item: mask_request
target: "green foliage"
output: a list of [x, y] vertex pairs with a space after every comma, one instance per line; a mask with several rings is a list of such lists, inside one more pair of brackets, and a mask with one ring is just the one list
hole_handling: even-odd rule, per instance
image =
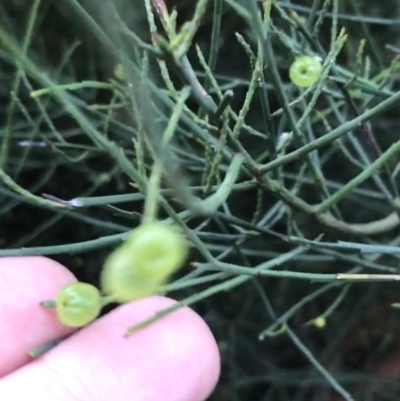
[[[373, 2], [315, 0], [292, 4], [288, 1], [218, 0], [177, 1], [149, 0], [123, 1], [36, 0], [0, 6], [0, 62], [1, 96], [0, 167], [1, 255], [51, 255], [68, 264], [80, 279], [98, 284], [102, 265], [112, 251], [124, 249], [131, 230], [155, 218], [176, 224], [193, 246], [186, 266], [174, 275], [170, 283], [151, 289], [177, 298], [181, 302], [149, 320], [127, 330], [131, 333], [185, 304], [197, 308], [211, 326], [220, 345], [226, 376], [222, 378], [214, 399], [310, 400], [339, 394], [344, 400], [368, 400], [393, 399], [390, 386], [371, 388], [381, 362], [399, 345], [400, 321], [390, 303], [398, 303], [400, 228], [399, 163], [399, 45], [400, 7], [397, 1]], [[320, 58], [322, 66], [313, 80], [302, 87], [292, 84], [289, 74], [291, 63], [303, 56]], [[378, 326], [382, 329], [371, 338], [370, 331]], [[361, 324], [368, 315], [369, 326]]]

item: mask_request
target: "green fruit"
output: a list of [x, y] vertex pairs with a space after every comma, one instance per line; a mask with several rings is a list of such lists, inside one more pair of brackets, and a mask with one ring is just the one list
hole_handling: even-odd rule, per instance
[[302, 87], [306, 87], [311, 86], [315, 82], [316, 82], [320, 75], [322, 70], [322, 65], [319, 59], [315, 57], [306, 56], [302, 56], [297, 58], [290, 67], [289, 74], [290, 79], [295, 86]]
[[59, 291], [55, 300], [57, 316], [60, 322], [69, 327], [80, 327], [85, 325], [96, 319], [100, 312], [101, 308], [101, 297], [98, 289], [92, 285], [85, 283], [77, 282], [64, 285]]
[[112, 296], [119, 302], [125, 302], [149, 296], [159, 291], [170, 275], [183, 266], [188, 254], [188, 242], [177, 229], [163, 222], [157, 221], [141, 225], [132, 231], [126, 242], [109, 256], [104, 265], [101, 277], [102, 288], [105, 293]]
[[122, 65], [123, 64], [117, 64], [114, 69], [114, 76], [121, 81], [126, 81], [126, 77], [124, 69]]

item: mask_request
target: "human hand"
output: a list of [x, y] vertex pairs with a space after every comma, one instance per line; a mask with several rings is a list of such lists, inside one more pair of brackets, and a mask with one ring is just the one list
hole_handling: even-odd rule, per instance
[[175, 301], [162, 297], [153, 297], [120, 306], [110, 313], [77, 332], [36, 360], [31, 361], [28, 352], [40, 345], [71, 333], [71, 329], [60, 325], [53, 310], [45, 310], [38, 305], [44, 300], [54, 299], [59, 288], [65, 284], [76, 280], [68, 270], [56, 262], [43, 257], [19, 257], [15, 258], [0, 258], [0, 399], [17, 401], [26, 399], [60, 401], [123, 401], [127, 400], [144, 401], [200, 401], [205, 399], [214, 388], [219, 377], [220, 365], [218, 348], [210, 331], [203, 320], [189, 308], [182, 308], [124, 339], [126, 328], [151, 316], [156, 312], [170, 306]]

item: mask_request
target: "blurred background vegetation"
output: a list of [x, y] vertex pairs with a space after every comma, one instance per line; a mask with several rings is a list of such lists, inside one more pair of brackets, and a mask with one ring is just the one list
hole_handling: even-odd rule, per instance
[[[182, 301], [198, 293], [200, 301], [191, 304], [209, 324], [219, 344], [223, 363], [222, 378], [211, 400], [397, 400], [400, 359], [400, 315], [390, 304], [400, 302], [400, 291], [396, 281], [360, 283], [334, 280], [334, 273], [397, 274], [400, 244], [398, 187], [399, 105], [400, 4], [397, 0], [373, 1], [272, 0], [270, 19], [262, 20], [262, 3], [257, 1], [113, 0], [17, 0], [0, 5], [0, 142], [1, 146], [0, 211], [0, 255], [43, 254], [64, 263], [80, 280], [97, 284], [103, 260], [123, 240], [125, 233], [140, 222], [145, 191], [124, 169], [115, 149], [123, 149], [126, 159], [147, 180], [153, 158], [161, 157], [156, 145], [185, 84], [193, 90], [165, 158], [163, 192], [176, 213], [190, 210], [193, 194], [203, 199], [215, 191], [231, 168], [231, 155], [242, 152], [246, 160], [226, 202], [214, 213], [182, 219], [198, 242], [194, 247], [189, 262], [176, 279], [178, 283], [214, 275], [207, 284], [189, 285], [168, 295]], [[318, 55], [324, 61], [330, 58], [323, 80], [305, 91], [294, 86], [287, 77], [290, 64], [299, 54]], [[195, 15], [196, 4], [205, 5], [190, 48], [183, 58], [175, 58], [178, 47], [171, 50], [165, 28], [172, 29], [163, 10], [177, 10], [177, 31]], [[267, 268], [284, 273], [279, 277], [254, 277], [237, 286], [228, 280], [249, 276], [228, 267], [251, 268], [270, 262]], [[79, 84], [77, 89], [32, 97], [32, 91], [48, 87], [49, 82], [55, 85]], [[249, 51], [264, 64], [252, 88], [256, 59], [249, 60]], [[316, 145], [294, 159], [280, 159], [309, 144]], [[341, 50], [335, 42], [343, 26], [348, 36]], [[338, 135], [320, 148], [317, 141], [334, 131]], [[353, 243], [350, 249], [330, 247], [339, 240]], [[126, 81], [115, 75], [116, 66], [123, 65]], [[311, 275], [327, 274], [327, 282], [314, 282]], [[198, 52], [208, 64], [215, 54], [215, 66], [207, 71]], [[237, 137], [231, 132], [242, 117], [244, 121]], [[93, 131], [114, 145], [96, 142]], [[62, 208], [62, 202], [78, 198], [71, 208]], [[207, 251], [221, 262], [212, 267]], [[351, 187], [343, 186], [357, 177], [361, 179]], [[373, 253], [365, 253], [365, 246], [376, 246]], [[289, 272], [310, 274], [301, 278]], [[254, 88], [250, 103], [243, 106]], [[156, 21], [150, 35], [149, 22]]]

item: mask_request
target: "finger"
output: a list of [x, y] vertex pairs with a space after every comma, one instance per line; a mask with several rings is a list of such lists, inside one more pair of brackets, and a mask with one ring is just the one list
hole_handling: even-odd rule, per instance
[[152, 297], [121, 306], [114, 311], [76, 333], [31, 364], [26, 365], [0, 381], [0, 399], [45, 399], [61, 401], [84, 401], [88, 400], [103, 401], [115, 400], [122, 401], [159, 401], [200, 401], [205, 399], [213, 389], [218, 379], [220, 367], [218, 349], [212, 334], [202, 319], [189, 308], [182, 308], [171, 314], [140, 330], [128, 338], [124, 338], [127, 326], [138, 323], [166, 307], [170, 306], [174, 301], [161, 297]]
[[59, 288], [66, 283], [75, 281], [74, 276], [65, 268], [56, 262], [42, 257], [9, 257], [0, 259], [0, 378], [30, 361], [28, 352], [34, 348], [68, 333], [70, 329], [63, 327], [58, 321], [54, 313], [40, 307], [40, 302], [49, 299], [54, 299]]

